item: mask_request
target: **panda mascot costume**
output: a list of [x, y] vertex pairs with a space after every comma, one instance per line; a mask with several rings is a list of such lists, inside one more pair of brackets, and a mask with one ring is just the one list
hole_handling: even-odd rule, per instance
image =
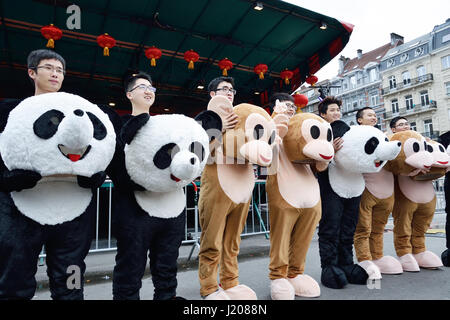
[[216, 130], [220, 132], [222, 125], [220, 117], [212, 111], [204, 111], [194, 119], [179, 114], [150, 116], [146, 113], [130, 118], [124, 125], [121, 132], [121, 140], [123, 144], [123, 171], [125, 175], [113, 177], [114, 186], [122, 190], [121, 198], [115, 208], [113, 226], [118, 248], [113, 277], [113, 298], [117, 300], [132, 300], [139, 299], [139, 292], [147, 261], [147, 253], [150, 260], [150, 270], [154, 287], [154, 300], [163, 300], [176, 299], [177, 275], [177, 260], [181, 243], [184, 238], [186, 197], [183, 188], [200, 176], [209, 156], [209, 143], [208, 132]]
[[343, 137], [343, 147], [337, 151], [327, 170], [318, 174], [322, 205], [322, 217], [319, 223], [319, 249], [322, 269], [321, 280], [322, 284], [328, 287], [339, 289], [344, 287], [347, 283], [358, 284], [366, 284], [369, 274], [360, 266], [353, 262], [353, 238], [358, 219], [360, 198], [365, 188], [363, 173], [379, 172], [388, 160], [395, 158], [401, 148], [397, 142], [389, 142], [385, 134], [375, 127], [362, 125], [349, 127], [345, 122], [338, 120], [331, 124], [334, 137]]
[[83, 288], [69, 289], [66, 282], [70, 274], [68, 266], [79, 266], [82, 286], [85, 267], [84, 259], [90, 248], [95, 220], [95, 211], [93, 190], [102, 185], [105, 178], [105, 171], [114, 154], [116, 139], [114, 128], [107, 115], [97, 106], [78, 96], [62, 92], [44, 94], [27, 98], [9, 112], [4, 113], [1, 119], [0, 151], [2, 156], [0, 180], [1, 184], [0, 203], [0, 299], [32, 299], [36, 288], [35, 274], [37, 270], [37, 260], [43, 246], [45, 247], [47, 268], [51, 297], [55, 299], [83, 299]]
[[[444, 186], [445, 199], [446, 203], [445, 209], [446, 215], [446, 223], [445, 227], [446, 239], [446, 249], [442, 252], [441, 257], [442, 262], [445, 267], [450, 267], [450, 256], [449, 252], [450, 246], [450, 220], [449, 216], [450, 208], [450, 173], [447, 171], [445, 175]], [[439, 141], [445, 149], [448, 155], [450, 152], [450, 132], [447, 132], [439, 137]]]

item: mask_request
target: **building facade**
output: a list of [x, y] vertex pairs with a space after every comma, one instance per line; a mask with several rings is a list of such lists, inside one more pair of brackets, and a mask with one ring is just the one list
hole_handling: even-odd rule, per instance
[[420, 37], [389, 50], [380, 62], [380, 67], [383, 85], [382, 94], [385, 104], [384, 122], [388, 129], [390, 120], [397, 116], [402, 116], [408, 119], [412, 129], [431, 139], [435, 139], [450, 129], [450, 18], [445, 23], [434, 27], [433, 31]]

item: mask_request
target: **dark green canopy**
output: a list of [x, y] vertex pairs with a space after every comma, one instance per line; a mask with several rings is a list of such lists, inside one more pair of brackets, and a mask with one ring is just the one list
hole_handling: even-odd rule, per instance
[[[171, 113], [182, 113], [192, 116], [206, 107], [208, 96], [206, 89], [210, 80], [223, 74], [217, 64], [222, 58], [229, 58], [233, 63], [233, 68], [227, 73], [235, 78], [237, 91], [236, 102], [248, 102], [263, 106], [271, 93], [276, 91], [291, 92], [341, 51], [348, 42], [353, 26], [324, 15], [281, 1], [269, 0], [257, 1], [263, 4], [263, 10], [254, 10], [255, 1], [245, 0], [128, 0], [65, 1], [61, 0], [17, 0], [0, 2], [0, 98], [23, 98], [33, 94], [33, 87], [26, 75], [26, 57], [31, 50], [45, 48], [47, 41], [41, 34], [40, 28], [52, 23], [63, 31], [62, 39], [55, 41], [55, 51], [63, 56], [67, 63], [67, 73], [61, 90], [78, 94], [96, 103], [114, 102], [116, 109], [127, 110], [131, 108], [125, 96], [122, 84], [125, 77], [140, 70], [147, 72], [151, 75], [155, 86], [158, 90], [153, 112], [165, 113], [164, 109], [169, 109]], [[110, 48], [110, 56], [103, 56], [103, 50], [96, 42], [97, 37], [106, 32], [117, 40], [116, 47]], [[67, 13], [67, 8], [74, 3], [81, 9], [80, 29], [68, 29], [67, 23], [74, 12]], [[145, 49], [155, 46], [162, 50], [162, 57], [158, 59], [155, 67], [150, 67], [150, 61], [145, 55]], [[188, 63], [183, 58], [184, 52], [190, 49], [196, 51], [200, 56], [192, 71], [188, 69]], [[254, 66], [261, 63], [266, 64], [269, 68], [262, 81], [254, 71]], [[293, 71], [295, 75], [287, 86], [280, 77], [280, 72], [286, 69]], [[205, 89], [197, 88], [201, 83]]]

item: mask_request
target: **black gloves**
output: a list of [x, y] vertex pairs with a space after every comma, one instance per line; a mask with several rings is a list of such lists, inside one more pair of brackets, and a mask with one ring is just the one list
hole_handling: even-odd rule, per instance
[[97, 189], [98, 188], [103, 184], [106, 178], [106, 174], [104, 171], [100, 171], [90, 177], [78, 176], [77, 177], [77, 181], [79, 186], [83, 188]]
[[41, 178], [42, 178], [40, 174], [31, 170], [16, 169], [12, 170], [5, 170], [1, 172], [0, 179], [0, 189], [5, 192], [20, 191], [23, 189], [29, 189], [34, 187]]

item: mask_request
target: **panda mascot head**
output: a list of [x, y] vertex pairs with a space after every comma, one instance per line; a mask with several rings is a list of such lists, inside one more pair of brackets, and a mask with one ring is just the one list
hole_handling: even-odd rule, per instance
[[334, 191], [340, 196], [345, 198], [349, 198], [361, 195], [365, 187], [363, 173], [375, 173], [381, 170], [388, 160], [395, 159], [401, 150], [401, 143], [398, 141], [389, 141], [386, 135], [381, 131], [374, 127], [365, 125], [351, 126], [340, 120], [331, 123], [334, 138], [342, 137], [343, 141], [342, 148], [337, 151], [332, 162], [329, 167], [329, 173], [330, 183]]
[[9, 170], [18, 169], [32, 170], [40, 173], [43, 177], [60, 174], [67, 175], [77, 175], [89, 177], [100, 171], [104, 171], [110, 162], [114, 153], [116, 140], [114, 129], [109, 117], [96, 105], [79, 96], [62, 92], [38, 95], [30, 97], [24, 100], [10, 112], [6, 125], [0, 137], [0, 152], [5, 165]]
[[180, 114], [150, 116], [143, 114], [132, 119], [126, 123], [122, 131], [122, 138], [126, 144], [125, 149], [125, 163], [127, 171], [132, 181], [149, 191], [158, 192], [167, 192], [184, 187], [200, 175], [206, 164], [209, 153], [209, 140], [208, 135], [201, 125], [195, 120]]
[[124, 149], [125, 155], [125, 167], [132, 182], [141, 187], [144, 191], [134, 191], [138, 205], [151, 216], [162, 218], [170, 218], [178, 216], [184, 208], [186, 199], [182, 188], [201, 175], [209, 156], [209, 144], [210, 140], [207, 131], [220, 132], [222, 125], [220, 117], [212, 111], [205, 111], [194, 119], [179, 114], [150, 116], [146, 114], [139, 115], [129, 120], [122, 128], [121, 139], [126, 144]]
[[38, 173], [43, 177], [32, 189], [25, 189], [19, 192], [14, 191], [9, 194], [18, 210], [31, 219], [43, 225], [54, 225], [73, 220], [84, 212], [90, 203], [93, 195], [91, 189], [80, 187], [77, 182], [77, 177], [91, 177], [105, 170], [111, 161], [115, 151], [116, 141], [115, 131], [109, 117], [99, 107], [76, 95], [61, 92], [42, 94], [25, 99], [10, 112], [3, 131], [0, 136], [0, 152], [5, 165], [10, 170], [19, 169], [30, 170]]

